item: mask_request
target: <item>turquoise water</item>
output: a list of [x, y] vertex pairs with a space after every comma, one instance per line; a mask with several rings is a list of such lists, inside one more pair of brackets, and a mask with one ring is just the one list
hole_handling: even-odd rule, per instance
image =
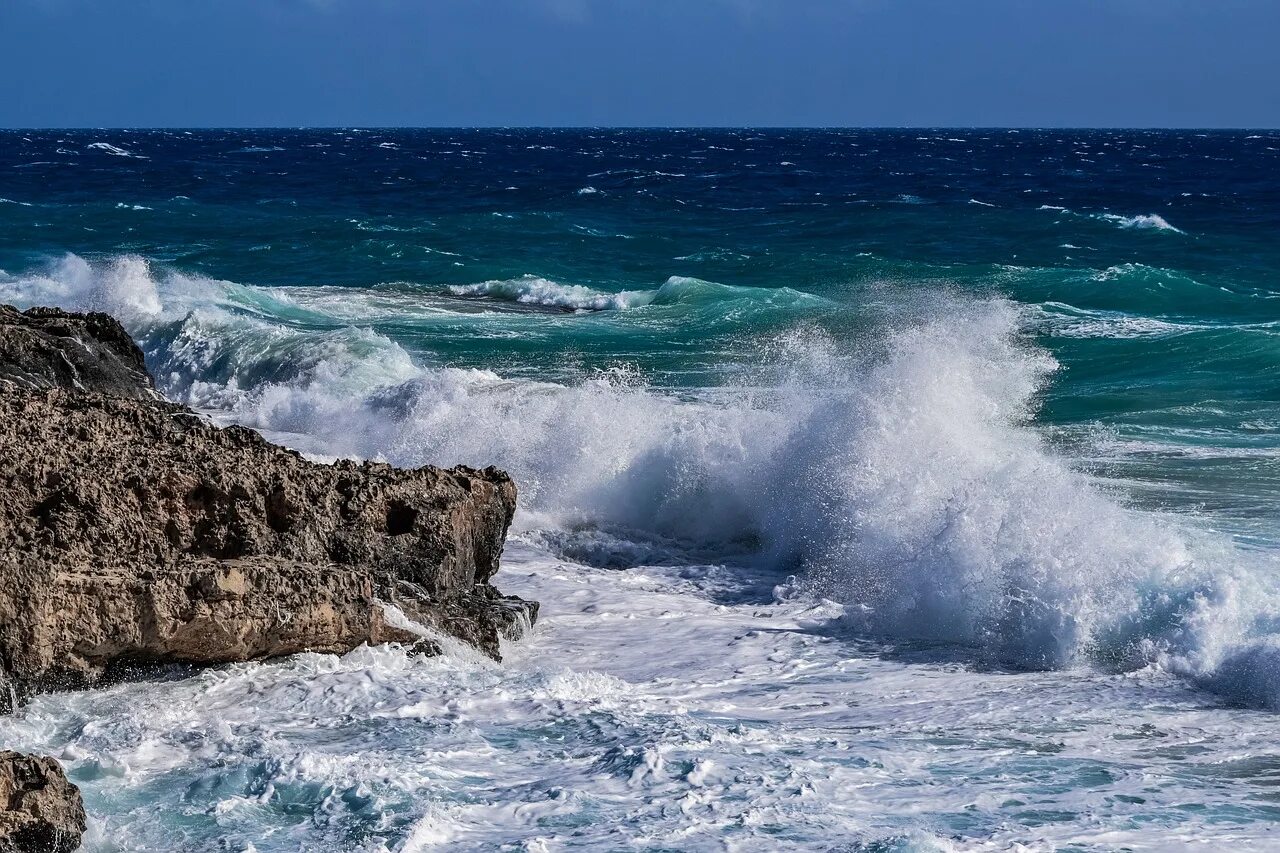
[[[100, 815], [98, 849], [208, 849], [219, 838], [238, 850], [425, 849], [437, 844], [528, 849], [910, 848], [943, 845], [1169, 849], [1226, 832], [1237, 846], [1265, 848], [1274, 817], [1269, 786], [1280, 751], [1272, 713], [1280, 704], [1276, 521], [1280, 518], [1280, 340], [1278, 135], [1273, 132], [1035, 131], [225, 131], [3, 132], [0, 145], [0, 298], [114, 312], [138, 339], [165, 394], [320, 457], [355, 456], [408, 464], [501, 464], [515, 475], [522, 499], [501, 586], [544, 598], [547, 622], [496, 671], [473, 660], [411, 662], [395, 650], [240, 668], [186, 679], [42, 699], [0, 734], [63, 755]], [[170, 727], [210, 730], [197, 745], [135, 715], [131, 705], [156, 692], [175, 707]], [[550, 766], [542, 786], [496, 790], [475, 775], [494, 755], [510, 780]], [[224, 694], [236, 723], [221, 730], [205, 708]], [[372, 737], [365, 729], [390, 709], [407, 723]], [[383, 758], [373, 777], [359, 771], [367, 749]]]

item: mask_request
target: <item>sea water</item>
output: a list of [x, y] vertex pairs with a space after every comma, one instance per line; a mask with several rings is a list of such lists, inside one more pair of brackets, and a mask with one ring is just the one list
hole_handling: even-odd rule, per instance
[[1180, 131], [333, 130], [18, 131], [0, 133], [0, 300], [113, 312], [140, 343], [162, 392], [223, 422], [245, 424], [314, 458], [503, 466], [517, 479], [521, 502], [496, 584], [543, 603], [541, 622], [496, 664], [459, 645], [430, 660], [387, 647], [232, 666], [37, 698], [0, 724], [3, 745], [56, 755], [82, 790], [90, 817], [88, 851], [668, 850], [1275, 849], [1280, 808], [1280, 285], [1279, 133]]

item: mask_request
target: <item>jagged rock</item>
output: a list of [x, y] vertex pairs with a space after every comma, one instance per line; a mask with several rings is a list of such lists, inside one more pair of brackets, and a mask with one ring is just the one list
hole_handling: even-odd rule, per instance
[[23, 387], [36, 388], [60, 387], [84, 390], [94, 390], [137, 399], [154, 399], [158, 397], [141, 351], [116, 319], [105, 313], [70, 313], [53, 307], [34, 307], [23, 313], [11, 306], [0, 305], [0, 378]]
[[86, 817], [78, 788], [67, 780], [60, 766], [51, 758], [33, 756], [11, 751], [0, 751], [0, 853], [68, 853], [78, 848], [86, 826]]
[[[137, 365], [142, 355], [108, 316], [56, 314], [58, 326], [76, 331], [51, 340], [46, 323], [56, 313], [8, 311], [0, 324], [0, 381], [0, 404], [0, 665], [19, 692], [90, 684], [111, 673], [143, 664], [231, 662], [312, 650], [341, 653], [365, 642], [417, 642], [420, 637], [388, 624], [381, 604], [395, 604], [415, 621], [463, 639], [497, 658], [499, 636], [513, 636], [536, 615], [536, 605], [500, 595], [490, 585], [515, 506], [515, 485], [496, 468], [398, 469], [378, 462], [315, 464], [243, 427], [219, 428], [185, 407], [151, 398], [149, 381], [135, 383], [130, 397], [65, 387], [68, 374], [23, 359], [58, 358], [67, 339], [88, 352], [110, 353], [98, 361], [113, 392], [126, 375], [105, 364]], [[72, 385], [84, 386], [92, 372], [77, 366]]]

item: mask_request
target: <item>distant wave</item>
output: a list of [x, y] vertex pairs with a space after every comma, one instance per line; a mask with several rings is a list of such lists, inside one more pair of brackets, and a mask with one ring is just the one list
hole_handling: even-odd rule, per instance
[[755, 288], [731, 286], [684, 276], [673, 276], [658, 288], [651, 290], [637, 290], [609, 293], [578, 285], [567, 285], [536, 276], [525, 276], [517, 279], [487, 281], [473, 284], [448, 286], [448, 291], [455, 296], [491, 298], [524, 304], [545, 306], [577, 311], [600, 311], [633, 309], [649, 305], [665, 305], [729, 299], [746, 299], [778, 304], [822, 304], [827, 300], [788, 288]]
[[537, 276], [526, 276], [518, 279], [485, 281], [473, 284], [448, 286], [448, 291], [455, 296], [472, 297], [484, 297], [525, 304], [583, 311], [620, 310], [648, 304], [653, 301], [656, 291], [627, 291], [616, 293], [605, 293], [580, 285], [565, 285]]
[[1132, 229], [1166, 231], [1181, 234], [1186, 234], [1183, 230], [1176, 227], [1158, 214], [1140, 214], [1128, 216], [1103, 212], [1079, 213], [1063, 206], [1043, 204], [1038, 207], [1038, 211], [1051, 211], [1073, 216], [1079, 216], [1100, 221], [1108, 222], [1121, 228]]
[[1043, 313], [1047, 330], [1056, 336], [1080, 338], [1138, 338], [1165, 337], [1214, 327], [1209, 325], [1174, 322], [1152, 317], [1134, 315], [1116, 311], [1094, 311], [1082, 309], [1065, 303], [1049, 302], [1039, 307]]
[[1120, 312], [1127, 315], [1158, 317], [1174, 322], [1229, 321], [1235, 323], [1249, 323], [1280, 318], [1280, 294], [1261, 286], [1250, 286], [1218, 277], [1194, 278], [1182, 270], [1129, 262], [1102, 268], [1067, 269], [1044, 267], [1004, 267], [999, 277], [1022, 301], [1034, 303], [1068, 303], [1086, 310]]
[[1095, 218], [1105, 221], [1112, 222], [1122, 228], [1151, 229], [1175, 232], [1181, 234], [1186, 233], [1171, 224], [1158, 214], [1141, 214], [1127, 217], [1113, 214], [1100, 213], [1094, 214]]
[[89, 149], [98, 150], [110, 155], [140, 159], [147, 159], [146, 157], [109, 143], [100, 141], [88, 144], [85, 148]]

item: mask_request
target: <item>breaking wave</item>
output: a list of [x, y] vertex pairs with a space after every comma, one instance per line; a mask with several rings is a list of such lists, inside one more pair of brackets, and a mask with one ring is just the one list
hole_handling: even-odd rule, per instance
[[464, 285], [452, 285], [448, 289], [454, 296], [473, 297], [485, 297], [499, 300], [571, 310], [597, 311], [602, 310], [618, 310], [649, 304], [655, 296], [654, 291], [629, 291], [618, 293], [605, 293], [580, 285], [565, 285], [537, 276], [525, 276], [517, 279], [507, 280], [496, 280]]
[[[864, 342], [852, 352], [816, 326], [802, 325], [759, 344], [754, 374], [729, 387], [673, 394], [656, 390], [627, 368], [583, 373], [576, 382], [515, 381], [495, 371], [425, 366], [386, 332], [318, 321], [280, 291], [155, 270], [139, 257], [92, 263], [71, 255], [44, 273], [0, 278], [0, 297], [19, 304], [51, 303], [116, 313], [139, 339], [164, 393], [227, 420], [245, 423], [315, 456], [379, 458], [402, 464], [501, 464], [522, 488], [517, 534], [593, 563], [720, 561], [769, 567], [785, 589], [835, 598], [847, 604], [846, 622], [862, 632], [967, 645], [985, 660], [1020, 667], [1168, 668], [1242, 703], [1280, 708], [1280, 597], [1270, 559], [1154, 514], [1133, 511], [1052, 451], [1032, 424], [1039, 396], [1058, 366], [1026, 339], [1024, 329], [1036, 319], [1009, 302], [940, 296], [927, 316]], [[463, 294], [591, 308], [595, 299], [623, 298], [526, 277], [481, 285]], [[635, 308], [692, 299], [740, 298], [747, 289], [675, 277], [654, 291], [634, 292], [608, 308]]]
[[473, 284], [448, 286], [448, 292], [455, 296], [482, 298], [575, 311], [623, 310], [651, 305], [712, 302], [724, 300], [743, 299], [770, 305], [826, 305], [828, 300], [789, 288], [759, 288], [732, 286], [684, 276], [672, 276], [657, 289], [614, 292], [603, 292], [585, 286], [564, 284], [536, 276], [527, 275], [516, 279], [487, 281]]
[[1186, 233], [1171, 224], [1158, 214], [1143, 214], [1131, 216], [1124, 216], [1113, 214], [1097, 214], [1096, 218], [1113, 223], [1123, 228], [1150, 229]]
[[1187, 233], [1173, 225], [1158, 214], [1139, 214], [1127, 216], [1118, 214], [1101, 212], [1087, 213], [1078, 213], [1064, 206], [1043, 204], [1037, 210], [1054, 212], [1071, 216], [1082, 216], [1100, 221], [1107, 222], [1121, 228], [1132, 229], [1166, 231], [1181, 234]]
[[142, 159], [146, 159], [144, 156], [106, 142], [99, 141], [88, 144], [86, 148], [92, 150], [96, 150], [114, 156]]

